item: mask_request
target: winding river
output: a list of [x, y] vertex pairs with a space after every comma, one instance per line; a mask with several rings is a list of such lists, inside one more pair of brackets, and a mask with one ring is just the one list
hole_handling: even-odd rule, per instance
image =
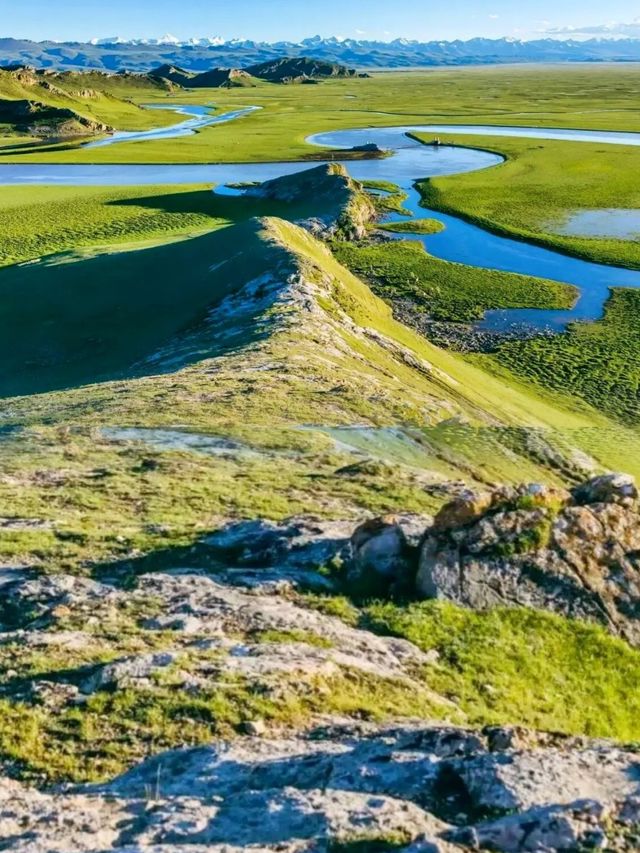
[[[580, 293], [574, 306], [569, 310], [505, 309], [488, 311], [476, 327], [488, 331], [515, 331], [522, 329], [561, 331], [572, 321], [592, 321], [601, 318], [610, 287], [640, 287], [640, 271], [588, 262], [524, 242], [496, 235], [456, 217], [423, 208], [414, 185], [417, 179], [457, 174], [497, 166], [504, 158], [486, 151], [452, 146], [426, 146], [408, 137], [408, 133], [451, 133], [553, 139], [578, 142], [587, 141], [610, 144], [640, 145], [640, 133], [515, 127], [438, 125], [404, 126], [333, 131], [308, 137], [310, 143], [339, 150], [370, 143], [395, 152], [390, 158], [342, 162], [353, 176], [361, 180], [386, 180], [398, 185], [409, 195], [405, 205], [415, 216], [436, 218], [446, 226], [440, 233], [428, 235], [402, 234], [403, 239], [420, 240], [432, 255], [447, 261], [541, 277], [575, 285]], [[316, 167], [318, 162], [274, 162], [249, 164], [177, 165], [144, 165], [14, 164], [0, 165], [0, 185], [134, 185], [212, 183], [222, 186], [228, 183], [262, 181]], [[190, 118], [170, 127], [135, 133], [121, 133], [87, 144], [91, 147], [189, 135], [204, 126], [241, 119], [256, 107], [218, 115], [211, 114], [207, 107], [161, 105], [165, 109], [176, 108]]]

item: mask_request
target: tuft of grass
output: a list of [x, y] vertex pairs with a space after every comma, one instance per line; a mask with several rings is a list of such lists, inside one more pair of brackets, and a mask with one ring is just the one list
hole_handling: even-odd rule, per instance
[[365, 624], [380, 632], [406, 638], [426, 650], [436, 649], [440, 655], [439, 664], [428, 669], [428, 685], [440, 694], [455, 700], [472, 725], [516, 723], [538, 729], [632, 741], [640, 740], [640, 698], [628, 689], [640, 679], [640, 652], [606, 633], [601, 627], [566, 619], [552, 614], [520, 608], [494, 610], [481, 614], [443, 602], [424, 602], [403, 608], [389, 603], [373, 604], [364, 611]]
[[409, 833], [393, 832], [382, 835], [358, 834], [330, 842], [328, 849], [329, 853], [392, 853], [396, 850], [407, 847], [411, 842], [411, 837]]
[[300, 630], [285, 631], [270, 630], [261, 632], [251, 639], [255, 640], [260, 643], [301, 643], [325, 649], [331, 648], [335, 645], [332, 641], [316, 634]]

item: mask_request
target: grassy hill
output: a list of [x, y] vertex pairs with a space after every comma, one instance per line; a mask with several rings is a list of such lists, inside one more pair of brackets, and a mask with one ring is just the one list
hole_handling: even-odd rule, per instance
[[[25, 131], [34, 125], [48, 123], [54, 130], [66, 122], [74, 121], [86, 133], [103, 131], [107, 125], [123, 129], [143, 129], [161, 124], [170, 124], [178, 120], [175, 113], [151, 112], [140, 108], [132, 99], [155, 98], [171, 91], [172, 83], [145, 75], [121, 74], [112, 75], [99, 72], [62, 72], [40, 71], [20, 66], [12, 69], [0, 69], [0, 100], [3, 104], [0, 114], [0, 122], [18, 131]], [[26, 121], [17, 113], [19, 104], [31, 105], [31, 116], [27, 115]]]
[[[281, 517], [300, 511], [339, 516], [402, 509], [434, 509], [442, 500], [443, 484], [461, 479], [471, 483], [536, 479], [557, 482], [584, 475], [585, 453], [596, 467], [635, 468], [638, 436], [564, 394], [534, 390], [506, 371], [500, 376], [436, 347], [392, 318], [391, 309], [334, 259], [327, 247], [296, 226], [274, 216], [247, 221], [197, 238], [160, 247], [85, 259], [57, 258], [38, 264], [6, 269], [1, 273], [5, 328], [15, 331], [3, 341], [4, 393], [66, 386], [61, 390], [4, 400], [2, 420], [11, 475], [0, 481], [0, 498], [18, 516], [56, 520], [55, 527], [6, 534], [0, 543], [0, 558], [25, 564], [60, 561], [70, 568], [117, 559], [133, 550], [141, 554], [194, 544], [213, 517]], [[160, 428], [222, 436], [252, 448], [252, 454], [221, 460], [187, 450], [160, 453], [143, 442], [123, 446], [102, 435], [103, 427]], [[343, 478], [334, 472], [360, 458], [344, 445], [371, 447], [375, 447], [372, 463]], [[156, 459], [153, 490], [132, 472], [149, 457]], [[53, 500], [48, 483], [62, 476], [73, 485]], [[154, 531], [163, 518], [172, 520], [160, 541]], [[97, 488], [91, 470], [109, 471]], [[126, 549], [112, 538], [115, 528], [125, 537]]]
[[196, 75], [190, 80], [188, 85], [193, 88], [235, 88], [252, 87], [257, 85], [259, 81], [247, 71], [233, 68], [214, 68]]
[[261, 63], [247, 67], [245, 71], [254, 77], [276, 83], [291, 82], [303, 82], [307, 80], [318, 80], [330, 78], [348, 78], [360, 76], [355, 69], [350, 69], [343, 65], [305, 57], [290, 58], [285, 57]]
[[[583, 478], [585, 466], [638, 469], [640, 437], [559, 390], [552, 394], [438, 348], [394, 319], [390, 307], [334, 258], [328, 246], [282, 216], [293, 215], [291, 177], [280, 185], [290, 200], [226, 198], [228, 226], [197, 237], [157, 247], [88, 257], [56, 256], [44, 262], [0, 270], [0, 303], [3, 307], [2, 383], [31, 382], [32, 394], [3, 400], [0, 429], [3, 457], [0, 503], [10, 509], [10, 523], [0, 531], [0, 559], [4, 565], [134, 581], [140, 572], [198, 566], [215, 572], [206, 539], [227, 520], [261, 517], [278, 520], [300, 513], [342, 520], [395, 511], [431, 512], [461, 486], [526, 480], [559, 483]], [[455, 719], [478, 723], [514, 722], [570, 731], [637, 738], [636, 705], [624, 703], [625, 689], [638, 670], [638, 653], [596, 628], [521, 609], [479, 614], [435, 602], [411, 606], [353, 602], [335, 595], [305, 598], [306, 604], [387, 635], [405, 636], [426, 650], [437, 648], [442, 661], [424, 676], [424, 684], [456, 698]], [[137, 692], [128, 707], [118, 693], [48, 715], [29, 698], [3, 697], [0, 757], [49, 780], [93, 778], [126, 766], [141, 754], [181, 743], [185, 736], [175, 691], [168, 688], [142, 704]], [[433, 708], [419, 706], [404, 692], [371, 694], [367, 679], [338, 710], [343, 714], [433, 714]], [[4, 668], [52, 673], [94, 662], [93, 651], [28, 650], [16, 656], [9, 646]], [[107, 660], [123, 630], [137, 652], [145, 648], [144, 613], [134, 606], [128, 622], [95, 620], [100, 652]], [[326, 168], [316, 174], [341, 191], [341, 206], [324, 212], [338, 218], [361, 202], [359, 187]], [[215, 725], [235, 718], [227, 696], [215, 706]], [[238, 202], [272, 215], [240, 219], [232, 210]], [[324, 194], [310, 191], [305, 175], [299, 214]], [[212, 738], [212, 726], [198, 716], [198, 743]], [[70, 743], [66, 726], [73, 717], [84, 734]], [[202, 451], [197, 439], [220, 442], [221, 452]], [[268, 718], [286, 717], [288, 703], [282, 700]], [[297, 704], [296, 724], [312, 711]], [[594, 671], [602, 688], [593, 696]], [[152, 714], [154, 740], [147, 739]]]

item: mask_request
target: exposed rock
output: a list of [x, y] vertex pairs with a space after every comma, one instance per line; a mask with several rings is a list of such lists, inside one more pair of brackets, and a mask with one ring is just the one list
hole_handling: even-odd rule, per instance
[[640, 520], [637, 489], [631, 477], [615, 474], [595, 478], [570, 492], [538, 485], [498, 489], [491, 493], [466, 493], [441, 509], [422, 546], [416, 583], [419, 594], [428, 598], [444, 598], [478, 610], [507, 605], [519, 605], [550, 610], [564, 615], [598, 622], [634, 643], [640, 643]]
[[331, 162], [294, 174], [267, 181], [255, 187], [248, 187], [246, 195], [289, 203], [304, 202], [314, 198], [314, 207], [318, 212], [314, 219], [300, 222], [301, 226], [306, 226], [315, 236], [326, 239], [336, 237], [348, 240], [361, 239], [366, 233], [366, 226], [376, 218], [376, 211], [372, 202], [359, 183], [352, 179], [342, 165]]
[[103, 123], [87, 118], [70, 109], [59, 107], [54, 107], [38, 101], [30, 100], [12, 100], [0, 99], [0, 123], [12, 125], [16, 130], [27, 131], [39, 136], [67, 136], [95, 134], [108, 132], [111, 128]]
[[353, 521], [329, 521], [307, 517], [296, 517], [280, 523], [262, 519], [230, 523], [206, 539], [205, 543], [218, 554], [220, 559], [235, 566], [262, 567], [277, 565], [279, 570], [286, 568], [301, 569], [316, 569], [347, 559], [350, 538], [354, 525]]
[[416, 515], [395, 516], [390, 515], [366, 521], [355, 530], [351, 539], [351, 559], [349, 565], [348, 580], [354, 590], [373, 594], [386, 593], [393, 588], [405, 588], [409, 585], [417, 556], [417, 548], [425, 532], [431, 525], [433, 520], [430, 516]]
[[574, 490], [574, 496], [577, 503], [586, 505], [598, 503], [615, 503], [628, 507], [634, 505], [638, 498], [638, 491], [633, 477], [623, 473], [615, 473], [596, 477]]
[[[581, 800], [564, 806], [535, 807], [523, 812], [478, 825], [449, 833], [448, 837], [462, 844], [465, 848], [503, 851], [507, 853], [518, 853], [522, 851], [538, 851], [544, 853], [555, 851], [578, 851], [598, 849], [608, 846], [605, 828], [608, 824], [609, 814], [598, 801]], [[622, 844], [614, 849], [631, 850], [635, 848], [626, 845], [623, 836], [617, 840]], [[624, 836], [619, 827], [619, 835]]]
[[632, 851], [639, 813], [640, 780], [635, 752], [606, 744], [556, 736], [554, 747], [541, 743], [528, 749], [490, 752], [488, 733], [413, 723], [389, 725], [330, 723], [303, 736], [270, 740], [261, 735], [214, 746], [178, 749], [155, 756], [108, 783], [44, 793], [5, 779], [0, 786], [0, 838], [18, 853], [67, 853], [72, 850], [130, 853], [147, 849], [156, 853], [261, 851], [265, 853], [328, 853], [342, 842], [361, 843], [406, 838], [404, 853], [451, 853], [472, 848], [515, 853], [587, 849], [606, 845], [611, 849]]
[[[167, 675], [193, 693], [212, 688], [229, 676], [244, 679], [246, 683], [263, 686], [274, 692], [313, 690], [313, 676], [328, 679], [357, 671], [378, 679], [400, 680], [444, 708], [451, 704], [420, 684], [419, 671], [437, 661], [436, 651], [424, 652], [402, 638], [384, 637], [346, 624], [341, 620], [296, 603], [291, 570], [278, 579], [276, 570], [266, 572], [265, 583], [260, 582], [258, 569], [245, 585], [232, 584], [236, 571], [222, 572], [219, 577], [186, 570], [172, 572], [141, 575], [136, 588], [126, 592], [88, 580], [64, 576], [17, 579], [9, 592], [13, 610], [25, 617], [30, 630], [16, 630], [4, 636], [5, 641], [31, 646], [53, 644], [57, 636], [59, 649], [70, 651], [92, 643], [92, 637], [81, 632], [53, 630], [59, 619], [81, 619], [84, 623], [123, 618], [131, 612], [144, 614], [147, 603], [152, 602], [158, 614], [140, 618], [140, 626], [148, 631], [175, 632], [164, 650], [128, 655], [68, 677], [85, 694], [127, 688], [153, 690], [159, 677]], [[192, 657], [188, 674], [179, 673], [179, 659], [187, 653]]]
[[119, 660], [101, 667], [82, 685], [83, 693], [90, 694], [108, 688], [121, 688], [148, 684], [151, 677], [170, 666], [176, 661], [177, 655], [169, 652], [160, 652], [162, 653], [148, 654]]

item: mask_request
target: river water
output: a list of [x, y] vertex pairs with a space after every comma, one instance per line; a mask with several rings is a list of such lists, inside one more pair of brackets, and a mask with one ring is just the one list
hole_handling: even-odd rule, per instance
[[[640, 287], [640, 271], [588, 262], [524, 242], [496, 235], [456, 217], [421, 207], [415, 181], [424, 178], [458, 174], [498, 166], [504, 159], [488, 151], [451, 146], [426, 146], [408, 137], [409, 133], [462, 133], [498, 136], [513, 136], [581, 142], [588, 141], [610, 144], [640, 145], [640, 133], [482, 126], [413, 125], [387, 128], [372, 128], [335, 131], [313, 135], [308, 141], [313, 144], [336, 149], [335, 161], [340, 163], [339, 150], [372, 142], [395, 153], [389, 158], [343, 162], [351, 175], [360, 180], [386, 180], [398, 185], [409, 194], [405, 205], [415, 216], [435, 218], [446, 226], [441, 233], [426, 235], [403, 234], [404, 239], [419, 240], [433, 256], [452, 262], [546, 278], [576, 286], [580, 290], [576, 304], [569, 310], [505, 309], [488, 311], [476, 328], [493, 331], [515, 331], [521, 328], [560, 331], [571, 321], [592, 321], [601, 318], [610, 287]], [[247, 164], [112, 165], [48, 164], [0, 164], [0, 185], [136, 185], [210, 183], [219, 184], [261, 181], [314, 168], [318, 162], [276, 162]], [[89, 143], [89, 147], [188, 135], [207, 125], [240, 119], [255, 107], [215, 116], [205, 106], [179, 108], [190, 116], [186, 121], [168, 128], [129, 134], [115, 134], [107, 139]]]

